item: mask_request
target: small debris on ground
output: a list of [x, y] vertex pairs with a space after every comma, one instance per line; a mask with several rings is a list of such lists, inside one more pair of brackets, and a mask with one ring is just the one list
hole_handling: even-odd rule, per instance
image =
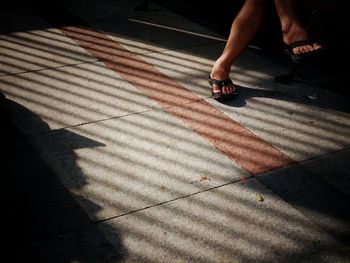
[[260, 194], [256, 194], [256, 200], [260, 202], [263, 202], [264, 200], [263, 196]]
[[199, 181], [202, 181], [209, 180], [211, 179], [205, 176], [201, 176]]

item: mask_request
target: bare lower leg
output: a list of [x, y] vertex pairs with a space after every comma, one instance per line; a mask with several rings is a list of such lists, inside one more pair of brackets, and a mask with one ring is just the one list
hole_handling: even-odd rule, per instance
[[[244, 4], [239, 13], [233, 22], [231, 28], [230, 34], [222, 54], [215, 63], [212, 69], [211, 73], [211, 77], [216, 79], [223, 80], [228, 78], [230, 73], [231, 67], [235, 59], [245, 50], [256, 33], [262, 19], [264, 8], [264, 0], [246, 0]], [[234, 87], [230, 85], [226, 87], [224, 87], [223, 93], [230, 93], [234, 91]], [[219, 92], [222, 90], [216, 85], [214, 85], [214, 92]]]
[[[307, 32], [301, 24], [299, 20], [295, 14], [293, 4], [290, 0], [275, 0], [276, 9], [280, 19], [283, 36], [283, 40], [286, 44], [290, 44], [296, 41], [309, 39], [309, 36]], [[305, 45], [292, 49], [295, 54], [302, 53], [313, 51], [322, 47], [319, 44], [315, 43], [312, 45]]]

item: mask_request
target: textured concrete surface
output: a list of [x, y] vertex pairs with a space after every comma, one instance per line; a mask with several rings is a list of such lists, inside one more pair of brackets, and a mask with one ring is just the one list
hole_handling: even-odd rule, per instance
[[350, 150], [344, 150], [340, 151], [314, 159], [309, 160], [300, 164], [305, 167], [334, 187], [339, 191], [346, 195], [350, 195], [349, 189], [350, 187], [350, 179], [348, 175], [350, 170], [350, 162], [347, 160], [350, 160]]
[[[273, 77], [284, 72], [286, 67], [262, 55], [263, 51], [252, 47], [241, 56], [232, 68], [231, 77], [241, 88], [238, 100], [222, 103], [211, 99], [207, 78], [212, 65], [224, 46], [224, 38], [193, 22], [152, 3], [148, 11], [134, 10], [144, 1], [109, 1], [79, 0], [62, 2], [58, 6], [14, 5], [0, 10], [9, 22], [0, 26], [0, 64], [1, 120], [6, 129], [1, 129], [2, 198], [5, 202], [4, 215], [8, 252], [16, 261], [47, 262], [349, 262], [349, 175], [350, 112], [348, 99], [316, 85], [295, 83], [285, 86], [275, 83]], [[9, 241], [20, 236], [20, 242]]]
[[344, 149], [348, 148], [350, 143], [349, 118], [349, 104], [346, 100], [326, 90], [321, 89], [317, 90], [317, 101], [308, 97], [313, 95], [315, 91], [314, 87], [310, 86], [302, 85], [289, 86], [288, 89], [279, 89], [279, 86], [272, 85], [273, 88], [267, 91], [263, 91], [249, 86], [242, 89], [241, 107], [235, 107], [235, 101], [226, 105], [216, 104], [221, 110], [247, 127], [256, 134], [295, 160], [301, 161]]
[[[18, 107], [13, 109], [11, 114], [22, 116], [27, 116], [27, 118], [22, 118], [18, 124], [24, 134], [28, 135], [43, 132], [47, 132], [49, 130], [63, 128], [106, 119], [118, 117], [149, 110], [153, 108], [158, 108], [156, 104], [140, 94], [137, 90], [126, 82], [121, 80], [119, 76], [107, 69], [100, 63], [86, 63], [70, 67], [65, 67], [57, 69], [49, 69], [44, 71], [32, 72], [14, 76], [6, 76], [0, 79], [1, 86], [1, 90], [6, 92], [8, 99], [15, 101], [28, 110], [22, 109]], [[34, 118], [40, 119], [48, 125], [47, 128], [38, 126]]]
[[75, 14], [84, 20], [90, 23], [100, 21], [121, 19], [143, 17], [164, 12], [166, 9], [149, 1], [148, 10], [145, 11], [143, 10], [138, 11], [134, 9], [139, 6], [142, 6], [143, 2], [142, 0], [138, 1], [119, 0], [117, 3], [113, 1], [105, 0], [101, 1], [87, 0], [75, 2], [65, 0], [61, 2], [66, 9]]
[[47, 162], [54, 170], [64, 185], [74, 193], [84, 209], [92, 219], [98, 220], [106, 219], [201, 191], [237, 180], [249, 174], [238, 167], [229, 159], [224, 156], [199, 136], [194, 133], [173, 117], [161, 111], [154, 111], [126, 117], [90, 124], [37, 136], [29, 138]]
[[[1, 56], [0, 67], [0, 75], [16, 74], [31, 71], [37, 71], [49, 68], [54, 68], [72, 64], [77, 64], [88, 61], [95, 61], [96, 59], [88, 54], [87, 52], [75, 44], [72, 40], [65, 38], [59, 30], [53, 28], [45, 21], [34, 14], [30, 11], [22, 8], [15, 12], [13, 12], [14, 7], [10, 8], [5, 5], [3, 10], [5, 23], [4, 28], [0, 28], [4, 32], [9, 32], [9, 34], [1, 34], [0, 39]], [[27, 24], [30, 20], [30, 25]], [[9, 17], [11, 13], [13, 16]]]
[[339, 240], [345, 243], [350, 242], [350, 227], [349, 223], [350, 213], [349, 197], [336, 189], [330, 184], [315, 175], [310, 171], [299, 165], [296, 165], [258, 176], [259, 180], [289, 203], [291, 204], [305, 215], [311, 219], [318, 225]]
[[192, 26], [191, 22], [176, 15], [168, 13], [139, 18], [133, 18], [126, 20], [116, 20], [91, 23], [93, 26], [106, 33], [112, 36], [125, 45], [129, 49], [138, 54], [153, 52], [159, 52], [171, 49], [177, 49], [196, 46], [200, 46], [205, 44], [221, 42], [223, 39], [202, 27], [197, 25]]
[[[250, 179], [245, 182], [229, 185], [167, 204], [127, 215], [101, 224], [100, 228], [105, 231], [112, 243], [118, 245], [118, 240], [114, 240], [114, 231], [120, 232], [124, 238], [125, 262], [267, 262], [348, 262], [345, 257], [341, 261], [339, 252], [342, 247], [315, 226], [311, 222], [282, 200], [255, 179]], [[264, 202], [257, 202], [256, 195], [263, 195]]]

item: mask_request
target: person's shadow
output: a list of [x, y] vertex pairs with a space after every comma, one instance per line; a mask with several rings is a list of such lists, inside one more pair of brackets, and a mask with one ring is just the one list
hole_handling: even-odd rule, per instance
[[[117, 232], [113, 229], [114, 247], [108, 240], [98, 227], [88, 216], [79, 204], [83, 202], [85, 206], [89, 206], [89, 211], [97, 211], [101, 208], [90, 200], [81, 196], [73, 195], [56, 176], [59, 171], [51, 165], [49, 166], [37, 152], [22, 132], [26, 124], [43, 134], [51, 132], [49, 126], [29, 109], [7, 98], [0, 92], [0, 120], [2, 124], [1, 135], [1, 186], [2, 199], [5, 204], [3, 212], [7, 215], [4, 223], [8, 226], [5, 236], [8, 246], [6, 250], [13, 261], [38, 262], [114, 262], [122, 260], [122, 247], [121, 238]], [[74, 174], [76, 184], [68, 186], [73, 190], [77, 190], [86, 184], [86, 179], [80, 168], [76, 163], [76, 156], [73, 149], [59, 141], [43, 147], [40, 152], [49, 155], [59, 147], [64, 153], [65, 162], [69, 164], [70, 172]], [[54, 137], [62, 136], [77, 143], [74, 147], [81, 148], [103, 146], [101, 143], [66, 130], [58, 130]]]

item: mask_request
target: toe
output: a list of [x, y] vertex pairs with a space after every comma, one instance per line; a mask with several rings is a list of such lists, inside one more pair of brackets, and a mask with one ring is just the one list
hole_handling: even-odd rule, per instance
[[234, 93], [235, 89], [233, 86], [225, 86], [224, 89], [224, 93], [229, 94], [230, 94]]
[[296, 54], [300, 54], [301, 52], [301, 48], [299, 47], [295, 47], [297, 48], [293, 48], [293, 53]]
[[217, 85], [213, 85], [213, 93], [218, 94], [222, 92], [220, 87]]
[[310, 48], [309, 45], [305, 45], [305, 46], [300, 47], [301, 51], [301, 53], [306, 53], [310, 52]]
[[315, 50], [314, 49], [313, 45], [308, 45], [307, 48], [307, 52], [311, 52]]
[[314, 49], [317, 50], [321, 49], [322, 47], [320, 44], [316, 43], [314, 43], [313, 46]]

